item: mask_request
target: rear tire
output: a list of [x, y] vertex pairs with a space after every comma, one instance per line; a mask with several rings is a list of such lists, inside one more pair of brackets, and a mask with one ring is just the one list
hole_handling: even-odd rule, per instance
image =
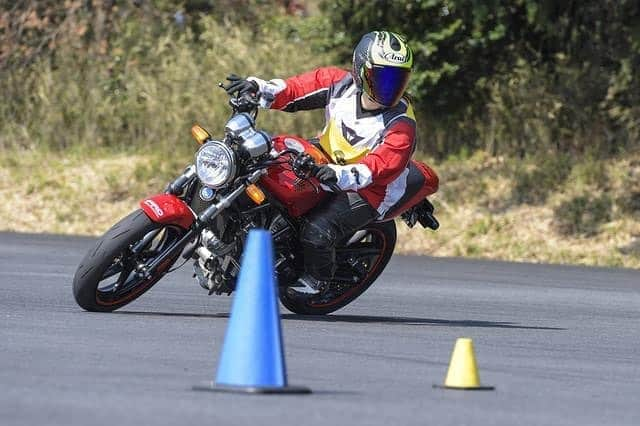
[[[297, 314], [312, 315], [324, 315], [335, 311], [347, 305], [357, 298], [369, 288], [383, 271], [391, 258], [395, 247], [396, 239], [396, 232], [395, 221], [391, 221], [370, 224], [360, 230], [367, 232], [371, 239], [371, 243], [378, 247], [378, 254], [369, 257], [370, 266], [363, 279], [356, 283], [349, 285], [345, 291], [327, 299], [325, 293], [303, 300], [289, 295], [285, 289], [281, 289], [280, 301], [288, 310]], [[337, 248], [347, 250], [349, 246]]]
[[[180, 252], [160, 265], [153, 276], [146, 278], [135, 273], [134, 268], [141, 263], [148, 265], [175, 241], [183, 236], [186, 231], [176, 226], [159, 224], [150, 220], [142, 210], [137, 210], [124, 218], [104, 234], [88, 252], [80, 263], [73, 280], [73, 293], [77, 304], [87, 311], [102, 312], [111, 312], [131, 302], [148, 290], [167, 272], [179, 256]], [[145, 237], [156, 230], [156, 236], [143, 246], [138, 256], [132, 253], [131, 248]], [[104, 285], [115, 278], [116, 282], [109, 285]]]

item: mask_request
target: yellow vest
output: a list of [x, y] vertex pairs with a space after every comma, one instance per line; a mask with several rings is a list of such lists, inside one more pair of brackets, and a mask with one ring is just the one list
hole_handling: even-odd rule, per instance
[[331, 158], [334, 163], [342, 165], [356, 163], [369, 153], [370, 149], [368, 147], [358, 148], [352, 146], [343, 135], [333, 119], [330, 119], [320, 138], [320, 145], [326, 154]]

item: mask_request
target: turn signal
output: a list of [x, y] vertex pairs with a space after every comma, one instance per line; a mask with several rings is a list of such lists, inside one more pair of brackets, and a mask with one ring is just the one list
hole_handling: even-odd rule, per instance
[[263, 191], [258, 187], [254, 184], [252, 184], [246, 188], [246, 192], [249, 197], [257, 204], [259, 205], [263, 203], [265, 201], [266, 197]]
[[201, 145], [206, 141], [206, 140], [211, 138], [211, 136], [205, 129], [200, 126], [196, 124], [196, 125], [192, 126], [191, 131], [191, 133], [195, 140]]

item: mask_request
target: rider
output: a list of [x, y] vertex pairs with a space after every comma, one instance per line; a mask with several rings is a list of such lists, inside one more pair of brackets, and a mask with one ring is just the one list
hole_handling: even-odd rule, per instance
[[[305, 271], [295, 287], [289, 289], [301, 295], [315, 295], [330, 282], [335, 272], [335, 246], [342, 239], [389, 212], [406, 200], [410, 160], [416, 146], [416, 125], [412, 107], [404, 94], [413, 65], [413, 54], [403, 36], [387, 31], [374, 31], [364, 35], [353, 51], [353, 66], [351, 72], [334, 67], [324, 67], [283, 80], [277, 79], [266, 81], [256, 77], [241, 78], [236, 76], [228, 76], [230, 83], [226, 89], [230, 94], [259, 93], [262, 107], [290, 112], [324, 108], [327, 122], [318, 142], [331, 157], [334, 164], [322, 165], [315, 170], [314, 175], [321, 183], [337, 185], [343, 192], [336, 193], [307, 216], [301, 232], [301, 243], [304, 249]], [[429, 183], [435, 192], [439, 183], [434, 172]]]

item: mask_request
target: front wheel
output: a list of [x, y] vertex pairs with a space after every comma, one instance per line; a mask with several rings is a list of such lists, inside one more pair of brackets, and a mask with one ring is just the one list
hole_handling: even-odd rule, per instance
[[73, 282], [73, 294], [78, 305], [88, 311], [108, 312], [116, 310], [134, 300], [150, 288], [163, 276], [179, 257], [180, 252], [168, 258], [158, 266], [152, 276], [146, 276], [143, 272], [145, 268], [162, 255], [178, 240], [185, 235], [186, 230], [176, 226], [159, 224], [152, 221], [141, 210], [137, 210], [124, 218], [103, 235], [89, 251], [81, 262], [75, 274]]
[[333, 312], [349, 304], [367, 290], [384, 270], [394, 251], [396, 239], [396, 227], [393, 221], [378, 223], [373, 223], [360, 230], [336, 249], [337, 271], [332, 284], [318, 295], [302, 300], [295, 296], [290, 296], [285, 288], [280, 294], [280, 301], [289, 310], [297, 314], [316, 315], [322, 315]]

